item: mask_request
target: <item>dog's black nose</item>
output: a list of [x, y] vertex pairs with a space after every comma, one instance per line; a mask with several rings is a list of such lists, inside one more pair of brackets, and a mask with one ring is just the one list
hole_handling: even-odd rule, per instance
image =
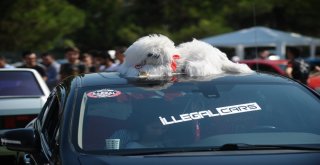
[[154, 56], [152, 55], [154, 54], [150, 53], [146, 55], [148, 56], [146, 57], [149, 57]]

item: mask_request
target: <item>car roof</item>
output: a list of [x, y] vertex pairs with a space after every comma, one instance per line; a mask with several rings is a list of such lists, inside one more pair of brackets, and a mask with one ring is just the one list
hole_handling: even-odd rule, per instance
[[35, 69], [27, 68], [14, 68], [10, 69], [0, 69], [0, 72], [6, 72], [10, 71], [15, 72], [25, 71], [29, 71], [37, 74], [37, 71]]
[[123, 77], [119, 73], [115, 72], [102, 72], [98, 73], [94, 73], [78, 75], [72, 79], [78, 79], [77, 84], [78, 87], [94, 86], [115, 85], [135, 84], [134, 85], [141, 84], [155, 83], [178, 82], [182, 82], [191, 81], [196, 82], [213, 81], [217, 83], [226, 83], [230, 82], [245, 83], [290, 83], [295, 82], [287, 78], [279, 75], [275, 75], [255, 72], [250, 74], [223, 74], [213, 75], [202, 77], [187, 77], [182, 74], [178, 74], [171, 77], [160, 77], [156, 79], [141, 78]]

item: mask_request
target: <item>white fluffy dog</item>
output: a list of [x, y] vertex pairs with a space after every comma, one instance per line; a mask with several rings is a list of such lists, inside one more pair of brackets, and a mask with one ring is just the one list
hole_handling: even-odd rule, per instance
[[205, 42], [193, 39], [193, 41], [180, 44], [177, 48], [182, 57], [178, 61], [178, 65], [181, 72], [185, 73], [189, 76], [203, 76], [224, 73], [249, 73], [254, 72], [245, 64], [241, 64], [235, 63], [229, 60], [225, 53], [222, 52], [218, 49]]
[[253, 72], [247, 65], [243, 64], [234, 63], [227, 58], [226, 54], [206, 43], [195, 39], [193, 41], [180, 44], [177, 48], [174, 44], [168, 37], [161, 35], [149, 35], [139, 39], [130, 46], [125, 52], [125, 61], [120, 68], [119, 72], [129, 77], [145, 76], [149, 78], [165, 76], [170, 76], [174, 73], [184, 73], [189, 76], [203, 76], [224, 73], [224, 72], [231, 73], [249, 73]]

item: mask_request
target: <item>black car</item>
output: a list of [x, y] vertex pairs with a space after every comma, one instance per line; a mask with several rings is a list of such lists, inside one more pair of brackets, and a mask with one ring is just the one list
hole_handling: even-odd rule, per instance
[[37, 119], [24, 128], [6, 131], [2, 136], [1, 141], [8, 149], [27, 153], [35, 164], [107, 164], [111, 165], [122, 164], [186, 164], [261, 164], [289, 164], [320, 164], [320, 96], [309, 88], [285, 77], [260, 73], [244, 74], [222, 74], [205, 77], [187, 77], [182, 74], [176, 74], [171, 77], [155, 78], [129, 78], [123, 77], [117, 73], [93, 73], [68, 78], [53, 90]]

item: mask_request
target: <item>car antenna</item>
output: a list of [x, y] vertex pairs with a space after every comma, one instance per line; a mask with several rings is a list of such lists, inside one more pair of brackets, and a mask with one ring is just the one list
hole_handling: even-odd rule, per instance
[[[254, 51], [256, 60], [257, 59], [259, 59], [258, 54], [257, 39], [256, 29], [254, 32], [254, 42], [255, 46]], [[255, 1], [253, 0], [252, 12], [253, 14], [253, 24], [255, 28], [256, 26], [256, 10]], [[257, 60], [256, 63], [256, 70], [259, 71], [259, 65]]]

